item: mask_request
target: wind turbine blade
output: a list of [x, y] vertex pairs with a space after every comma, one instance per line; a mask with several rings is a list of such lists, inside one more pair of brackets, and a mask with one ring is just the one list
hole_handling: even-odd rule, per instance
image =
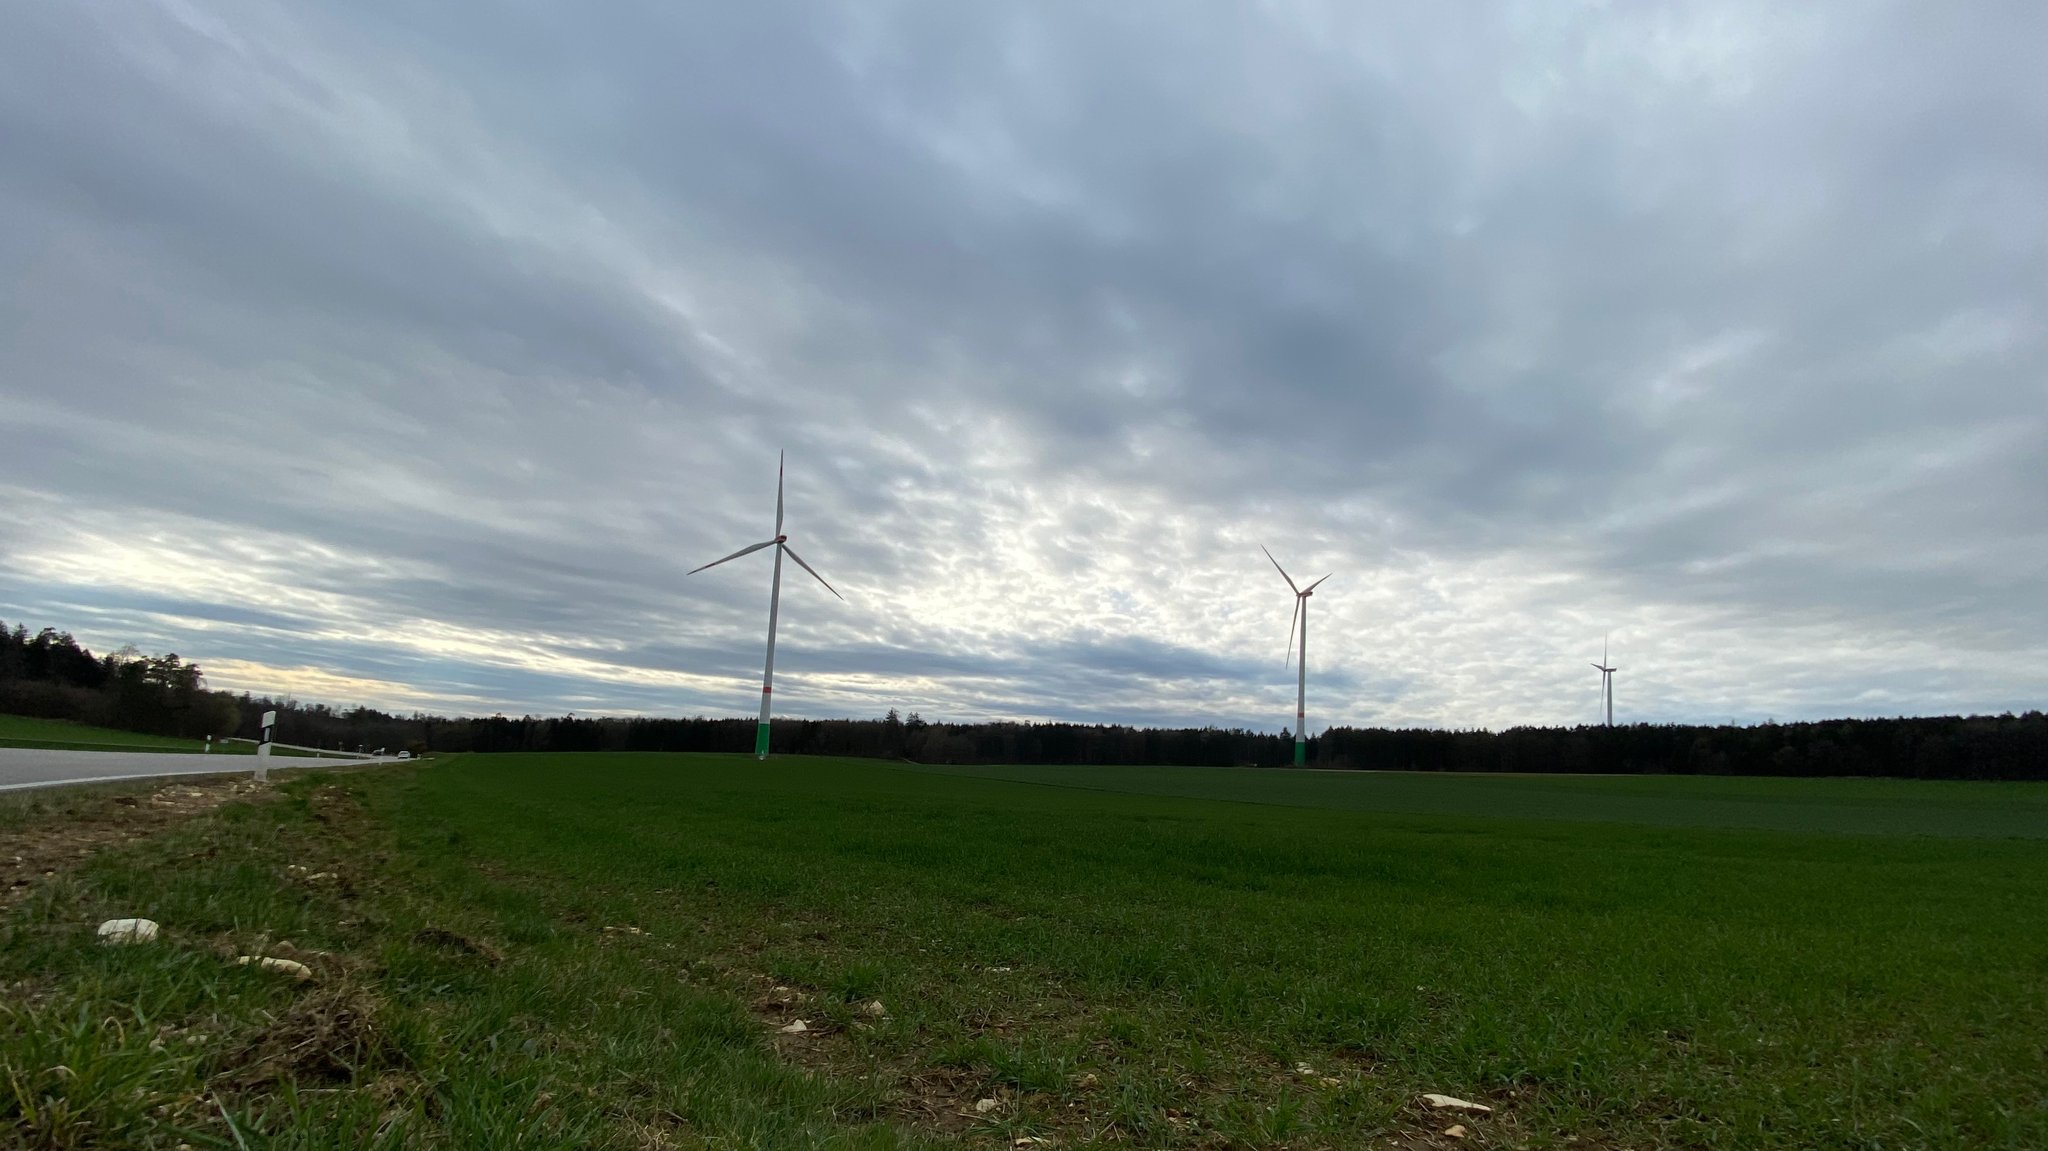
[[1322, 582], [1326, 581], [1333, 572], [1325, 576], [1320, 578], [1312, 583], [1302, 590], [1302, 594], [1306, 594], [1311, 591]]
[[839, 593], [785, 543], [781, 548], [793, 560], [822, 584], [837, 597], [844, 600], [843, 596]]
[[786, 453], [778, 452], [778, 479], [775, 534], [781, 537], [784, 518], [784, 460]]
[[1261, 544], [1261, 549], [1287, 582], [1290, 587], [1298, 595], [1301, 589], [1297, 586], [1291, 578], [1271, 555], [1269, 551]]
[[1293, 611], [1290, 617], [1290, 631], [1287, 648], [1287, 653], [1282, 666], [1287, 666], [1291, 664], [1294, 657], [1294, 637], [1296, 625], [1300, 618], [1303, 607], [1303, 602], [1298, 596]]
[[691, 570], [688, 574], [696, 574], [696, 573], [773, 545], [778, 541], [770, 540], [741, 549], [725, 557]]

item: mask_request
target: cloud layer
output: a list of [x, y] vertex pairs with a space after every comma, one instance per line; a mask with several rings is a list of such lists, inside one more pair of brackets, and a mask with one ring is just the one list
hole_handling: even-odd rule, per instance
[[2035, 75], [2048, 20], [2037, 4], [1492, 6], [947, 4], [527, 5], [489, 19], [401, 4], [112, 3], [10, 12], [0, 62], [0, 617], [69, 625], [90, 643], [180, 650], [222, 685], [411, 709], [739, 714], [752, 708], [766, 605], [766, 553], [690, 577], [689, 568], [770, 534], [776, 451], [788, 448], [791, 540], [849, 601], [796, 577], [784, 590], [778, 700], [787, 712], [1281, 725], [1292, 720], [1285, 589], [1257, 545], [1303, 574], [1337, 573], [1312, 602], [1310, 723], [1488, 725], [1592, 719], [1601, 637], [1611, 631], [1621, 716], [1676, 721], [2024, 709], [2048, 699], [2048, 92]]

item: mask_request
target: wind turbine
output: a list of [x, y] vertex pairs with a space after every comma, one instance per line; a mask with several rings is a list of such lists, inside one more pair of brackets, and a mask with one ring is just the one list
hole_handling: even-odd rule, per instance
[[1295, 628], [1298, 623], [1300, 634], [1300, 658], [1298, 666], [1297, 699], [1297, 716], [1294, 739], [1294, 762], [1297, 767], [1305, 766], [1306, 756], [1305, 713], [1305, 674], [1307, 631], [1307, 600], [1319, 584], [1331, 577], [1327, 574], [1304, 588], [1300, 588], [1261, 544], [1261, 549], [1286, 581], [1296, 598], [1295, 608], [1291, 617], [1287, 652], [1289, 660], [1295, 656]]
[[1613, 721], [1612, 675], [1618, 668], [1607, 665], [1608, 653], [1608, 642], [1603, 638], [1603, 657], [1601, 661], [1592, 665], [1602, 673], [1603, 694], [1605, 703], [1605, 724], [1611, 728]]
[[772, 580], [765, 668], [755, 752], [758, 759], [766, 760], [769, 748], [770, 714], [782, 555], [786, 554], [843, 602], [843, 597], [789, 547], [782, 529], [784, 516], [783, 485], [783, 453], [778, 454], [778, 478], [774, 538], [749, 546], [691, 571], [691, 575], [768, 547], [776, 548]]

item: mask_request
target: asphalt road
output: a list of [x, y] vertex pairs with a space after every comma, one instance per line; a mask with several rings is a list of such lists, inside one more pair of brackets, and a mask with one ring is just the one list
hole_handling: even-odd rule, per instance
[[[110, 752], [0, 748], [0, 791], [66, 784], [189, 775], [253, 773], [257, 759], [246, 755], [134, 752]], [[276, 756], [271, 759], [271, 768], [332, 766], [336, 760]], [[353, 763], [381, 762], [377, 760], [349, 760]]]

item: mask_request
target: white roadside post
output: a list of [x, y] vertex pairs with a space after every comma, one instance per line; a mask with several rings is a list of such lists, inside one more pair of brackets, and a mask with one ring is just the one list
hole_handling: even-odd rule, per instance
[[212, 747], [213, 736], [210, 734], [205, 737], [205, 744], [203, 750], [204, 753], [210, 754]]
[[261, 737], [257, 751], [258, 761], [254, 777], [258, 780], [267, 780], [268, 759], [272, 751], [273, 732], [277, 713], [273, 710], [264, 712], [261, 725]]

